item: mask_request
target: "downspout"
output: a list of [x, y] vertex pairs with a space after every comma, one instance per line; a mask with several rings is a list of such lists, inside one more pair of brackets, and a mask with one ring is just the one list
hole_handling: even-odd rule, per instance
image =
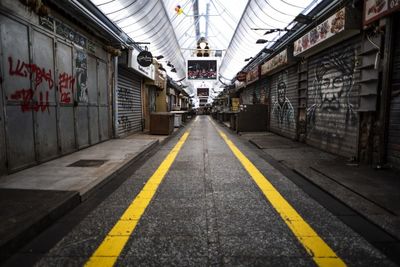
[[114, 57], [113, 63], [114, 65], [114, 74], [113, 97], [113, 134], [114, 138], [118, 138], [117, 132], [118, 126], [118, 57]]

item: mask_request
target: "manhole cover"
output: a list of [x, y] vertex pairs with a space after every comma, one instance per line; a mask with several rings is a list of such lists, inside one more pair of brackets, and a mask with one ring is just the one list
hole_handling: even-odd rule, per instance
[[106, 160], [79, 160], [67, 166], [70, 167], [96, 167], [100, 166], [106, 162]]

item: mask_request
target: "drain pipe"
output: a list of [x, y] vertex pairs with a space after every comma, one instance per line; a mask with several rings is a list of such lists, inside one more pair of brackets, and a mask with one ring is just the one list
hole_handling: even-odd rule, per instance
[[114, 57], [113, 59], [114, 71], [114, 75], [113, 80], [114, 78], [113, 89], [113, 136], [114, 138], [118, 138], [117, 132], [118, 128], [118, 57]]

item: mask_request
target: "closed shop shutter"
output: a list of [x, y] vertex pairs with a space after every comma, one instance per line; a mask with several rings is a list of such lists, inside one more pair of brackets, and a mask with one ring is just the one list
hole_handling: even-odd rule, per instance
[[120, 137], [126, 136], [126, 135], [137, 132], [142, 131], [142, 114], [141, 91], [141, 78], [134, 73], [120, 66], [118, 69], [118, 113], [118, 124], [117, 135]]
[[270, 88], [271, 101], [270, 130], [278, 134], [294, 139], [296, 136], [296, 122], [298, 101], [297, 84], [297, 66], [293, 66], [272, 76]]
[[357, 155], [357, 146], [359, 118], [356, 112], [358, 108], [358, 95], [359, 87], [357, 83], [360, 78], [360, 73], [356, 71], [355, 67], [356, 57], [360, 50], [360, 35], [325, 50], [321, 53], [309, 58], [308, 73], [307, 128], [307, 143], [332, 153], [348, 157], [353, 157]]
[[[393, 63], [392, 68], [393, 66], [392, 78], [390, 111], [390, 115], [388, 131], [388, 145], [387, 154], [388, 162], [395, 166], [399, 169], [400, 159], [400, 27], [395, 27], [395, 32], [393, 36], [395, 36], [394, 44]], [[398, 14], [394, 25], [398, 25], [400, 21], [400, 17]]]

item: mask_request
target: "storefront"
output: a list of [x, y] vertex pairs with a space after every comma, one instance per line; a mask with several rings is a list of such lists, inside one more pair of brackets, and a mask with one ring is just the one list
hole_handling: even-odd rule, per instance
[[[261, 66], [261, 75], [269, 77], [268, 90], [270, 93], [270, 131], [293, 139], [296, 139], [296, 127], [298, 95], [297, 90], [297, 67], [293, 65], [292, 49], [285, 49], [280, 52]], [[292, 68], [287, 66], [292, 65]]]
[[[1, 77], [0, 112], [0, 159], [7, 164], [0, 167], [0, 173], [13, 172], [95, 144], [111, 137], [111, 115], [110, 102], [112, 63], [110, 54], [103, 49], [105, 46], [103, 40], [88, 33], [85, 25], [96, 28], [95, 23], [82, 14], [81, 20], [72, 22], [57, 12], [57, 7], [51, 7], [51, 16], [44, 15], [40, 17], [18, 1], [1, 1], [0, 10], [1, 46], [2, 50], [1, 61]], [[111, 38], [105, 32], [103, 38]], [[73, 11], [66, 9], [63, 14]]]
[[357, 112], [359, 105], [360, 72], [356, 67], [361, 44], [360, 30], [356, 21], [356, 9], [342, 8], [294, 42], [294, 55], [307, 60], [308, 73], [304, 76], [307, 80], [307, 143], [332, 153], [348, 157], [357, 157], [358, 151], [359, 116]]
[[396, 168], [400, 169], [400, 102], [400, 27], [397, 26], [400, 24], [400, 15], [398, 12], [394, 18], [393, 25], [395, 25], [393, 32], [394, 39], [393, 42], [392, 70], [390, 84], [391, 89], [390, 92], [390, 109], [388, 131], [387, 158], [388, 163]]

